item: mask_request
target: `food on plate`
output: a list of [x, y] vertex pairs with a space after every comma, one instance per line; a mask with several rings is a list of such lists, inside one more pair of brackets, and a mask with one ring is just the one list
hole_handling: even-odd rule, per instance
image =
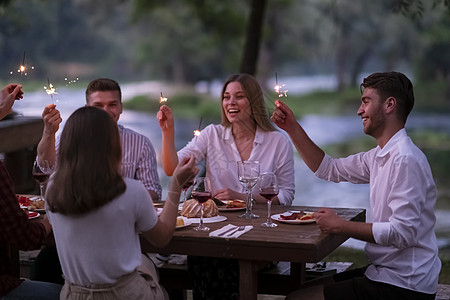
[[[189, 199], [191, 200], [188, 200], [184, 203], [180, 214], [185, 217], [190, 218], [200, 218], [201, 212], [201, 208], [199, 203], [194, 199]], [[219, 213], [218, 209], [215, 203], [211, 200], [207, 200], [203, 205], [204, 205], [204, 218], [208, 218], [213, 217], [218, 215]]]
[[38, 216], [39, 214], [40, 213], [30, 211], [26, 211], [28, 218], [32, 218]]
[[301, 218], [300, 216], [300, 220], [310, 220], [314, 219], [313, 213], [312, 212], [310, 213], [305, 213]]
[[183, 226], [184, 226], [185, 222], [184, 224], [184, 219], [181, 217], [177, 217], [176, 223], [176, 227]]
[[31, 203], [31, 201], [28, 197], [17, 195], [17, 198], [20, 205], [25, 206], [29, 206]]
[[314, 219], [313, 212], [305, 212], [301, 211], [299, 212], [295, 212], [291, 214], [286, 215], [282, 214], [280, 215], [280, 219], [283, 220], [302, 220], [302, 221], [306, 220], [310, 220]]
[[242, 208], [246, 206], [246, 203], [244, 201], [240, 200], [228, 200], [230, 201], [226, 201], [225, 205], [221, 207], [226, 208]]
[[33, 210], [31, 211], [38, 209], [44, 209], [45, 207], [45, 202], [41, 200], [37, 200], [39, 201], [30, 201], [30, 204], [28, 206], [28, 210]]

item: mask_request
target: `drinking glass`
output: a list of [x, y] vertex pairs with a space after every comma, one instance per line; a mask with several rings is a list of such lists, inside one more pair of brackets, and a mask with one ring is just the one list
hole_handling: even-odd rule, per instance
[[47, 160], [41, 161], [40, 165], [37, 160], [38, 159], [36, 159], [33, 165], [32, 174], [33, 178], [39, 183], [40, 191], [40, 200], [44, 200], [44, 186], [49, 177], [52, 172], [52, 170], [49, 166], [49, 164]]
[[186, 202], [187, 200], [187, 193], [188, 189], [192, 186], [194, 182], [193, 180], [194, 179], [190, 180], [183, 185], [183, 188], [182, 186], [184, 196], [183, 197], [183, 202]]
[[272, 222], [271, 217], [271, 206], [273, 198], [278, 195], [279, 189], [276, 175], [273, 173], [261, 173], [259, 180], [259, 194], [264, 197], [267, 201], [268, 213], [266, 222], [261, 224], [262, 227], [277, 227], [276, 223]]
[[238, 171], [238, 178], [245, 190], [247, 195], [246, 204], [246, 211], [243, 215], [239, 216], [248, 219], [258, 218], [260, 217], [252, 212], [253, 205], [252, 200], [252, 191], [258, 180], [260, 173], [260, 165], [259, 161], [237, 161]]
[[203, 220], [204, 208], [204, 204], [207, 200], [211, 198], [212, 194], [211, 195], [210, 183], [207, 177], [198, 177], [194, 179], [193, 188], [191, 193], [193, 198], [196, 199], [201, 206], [201, 214], [200, 221], [198, 227], [195, 227], [194, 230], [199, 231], [208, 231], [211, 229], [210, 228], [204, 225]]

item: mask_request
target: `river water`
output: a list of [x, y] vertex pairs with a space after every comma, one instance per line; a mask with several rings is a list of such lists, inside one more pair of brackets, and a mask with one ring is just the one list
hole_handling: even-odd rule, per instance
[[[368, 210], [369, 188], [367, 184], [359, 185], [348, 183], [332, 183], [317, 179], [300, 158], [296, 153], [294, 161], [296, 191], [294, 205], [310, 205], [315, 206], [364, 208]], [[361, 119], [356, 115], [334, 116], [308, 115], [299, 120], [306, 131], [314, 142], [321, 146], [338, 142], [343, 142], [363, 135]], [[68, 90], [61, 89], [53, 99], [43, 91], [26, 93], [21, 101], [17, 101], [13, 108], [16, 112], [28, 116], [40, 116], [45, 105], [55, 103], [60, 111], [64, 122], [74, 110], [85, 104], [84, 90]], [[158, 156], [158, 171], [163, 189], [163, 199], [166, 195], [169, 178], [163, 172], [159, 159], [161, 144], [161, 132], [155, 114], [130, 111], [124, 111], [120, 118], [119, 123], [136, 131], [148, 137], [154, 146]], [[450, 120], [448, 116], [411, 115], [408, 120], [407, 129], [420, 128], [428, 128], [450, 132]], [[176, 120], [176, 147], [180, 150], [193, 136], [193, 132], [198, 126], [198, 120]], [[450, 211], [436, 210], [437, 218], [436, 231], [446, 231], [450, 226]], [[135, 89], [130, 86], [122, 86], [124, 102], [132, 96]], [[351, 239], [344, 245], [352, 247], [362, 248], [364, 243]], [[438, 239], [441, 246], [450, 245], [450, 237]], [[62, 125], [57, 134], [61, 132]], [[370, 220], [370, 215], [366, 216]]]

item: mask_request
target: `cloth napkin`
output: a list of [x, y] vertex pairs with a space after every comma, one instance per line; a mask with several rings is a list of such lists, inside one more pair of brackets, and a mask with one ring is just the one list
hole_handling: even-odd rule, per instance
[[[253, 229], [252, 225], [245, 226], [245, 229], [240, 231], [236, 231], [236, 229], [240, 226], [236, 226], [231, 224], [227, 224], [227, 225], [210, 233], [209, 236], [213, 237], [226, 238], [237, 238], [243, 234]], [[228, 232], [226, 234], [219, 236], [219, 235], [224, 232]]]

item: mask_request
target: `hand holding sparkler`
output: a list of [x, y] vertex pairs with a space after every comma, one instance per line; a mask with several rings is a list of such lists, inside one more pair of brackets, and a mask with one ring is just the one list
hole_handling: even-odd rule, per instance
[[62, 121], [62, 119], [60, 113], [56, 108], [56, 104], [50, 104], [45, 107], [43, 111], [42, 116], [44, 123], [44, 135], [54, 137], [55, 133], [57, 132]]
[[0, 120], [10, 113], [15, 100], [18, 100], [23, 98], [23, 91], [21, 90], [22, 86], [21, 85], [13, 84], [8, 84], [8, 85], [4, 87], [1, 91], [0, 106]]
[[17, 100], [23, 99], [23, 95], [24, 93], [22, 90], [22, 86], [17, 84], [10, 84], [5, 87], [6, 89], [7, 87], [9, 94], [15, 95], [14, 99]]
[[295, 131], [299, 125], [297, 121], [293, 112], [292, 111], [286, 104], [279, 100], [275, 100], [275, 107], [276, 105], [274, 112], [272, 113], [271, 120], [280, 128], [284, 130], [288, 133], [291, 131]]
[[174, 124], [173, 113], [171, 109], [171, 108], [166, 105], [161, 105], [160, 109], [157, 114], [157, 118], [160, 126], [163, 133], [169, 133], [173, 134], [174, 132]]

